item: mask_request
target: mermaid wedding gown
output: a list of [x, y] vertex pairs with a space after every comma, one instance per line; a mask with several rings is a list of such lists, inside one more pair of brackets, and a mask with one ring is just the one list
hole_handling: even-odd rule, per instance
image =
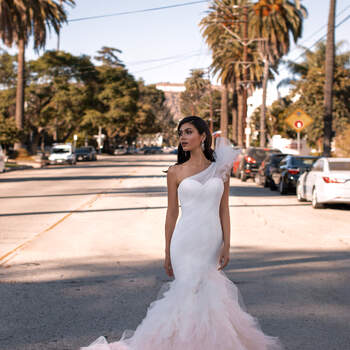
[[224, 188], [224, 183], [230, 176], [230, 171], [236, 154], [227, 138], [221, 137], [216, 139], [214, 156], [215, 160], [204, 170], [181, 181], [178, 187], [178, 196], [181, 206], [181, 216], [176, 225], [171, 239], [170, 254], [175, 280], [164, 283], [155, 301], [150, 304], [145, 317], [135, 330], [125, 330], [120, 340], [110, 343], [102, 336], [88, 346], [79, 350], [228, 350], [279, 350], [283, 348], [278, 338], [266, 335], [262, 331], [256, 318], [247, 313], [239, 291], [235, 284], [228, 279], [222, 270], [218, 270], [220, 250], [222, 245], [222, 231], [219, 214], [219, 206]]

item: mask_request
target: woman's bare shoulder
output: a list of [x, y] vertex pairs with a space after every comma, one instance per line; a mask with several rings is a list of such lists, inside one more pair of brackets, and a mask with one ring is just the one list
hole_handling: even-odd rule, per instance
[[174, 165], [170, 165], [167, 171], [168, 174], [171, 175], [176, 175], [179, 169], [180, 164], [172, 164]]

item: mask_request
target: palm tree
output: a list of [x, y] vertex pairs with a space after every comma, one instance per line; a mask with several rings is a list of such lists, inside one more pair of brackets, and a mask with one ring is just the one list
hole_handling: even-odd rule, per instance
[[[47, 37], [47, 33], [52, 27], [57, 34], [61, 25], [67, 21], [66, 13], [63, 7], [53, 0], [1, 0], [0, 5], [0, 38], [7, 46], [11, 46], [15, 43], [18, 48], [17, 92], [16, 93], [16, 124], [18, 129], [23, 131], [24, 119], [24, 91], [25, 83], [24, 79], [25, 75], [25, 48], [30, 37], [33, 37], [34, 47], [37, 51], [45, 46]], [[21, 142], [15, 145], [15, 149], [24, 148], [23, 136]], [[75, 4], [74, 0], [64, 0], [61, 2], [73, 5]]]
[[330, 0], [330, 6], [328, 23], [327, 40], [326, 49], [325, 72], [324, 104], [325, 109], [324, 114], [324, 132], [323, 151], [323, 155], [327, 157], [331, 157], [331, 144], [333, 135], [332, 126], [332, 117], [333, 107], [332, 103], [333, 91], [334, 68], [335, 52], [335, 20], [336, 0]]
[[[245, 88], [251, 92], [259, 85], [262, 74], [261, 66], [254, 48], [255, 44], [251, 43], [247, 49], [248, 56], [246, 60], [252, 63], [243, 62], [243, 47], [241, 38], [243, 37], [243, 23], [239, 18], [240, 13], [237, 9], [247, 4], [247, 0], [215, 0], [212, 5], [208, 14], [200, 22], [202, 33], [208, 45], [212, 51], [213, 60], [211, 67], [214, 74], [217, 74], [223, 86], [222, 91], [224, 97], [225, 97], [225, 90], [224, 86], [230, 86], [232, 90], [232, 140], [242, 146], [244, 142], [244, 134], [245, 124], [244, 111], [242, 107], [243, 101], [243, 92]], [[223, 105], [221, 117], [224, 121], [220, 124], [225, 128], [227, 117], [226, 109]], [[246, 65], [248, 80], [250, 81], [249, 88], [246, 87], [248, 83], [244, 77], [244, 65]], [[228, 132], [224, 129], [222, 133]], [[225, 98], [221, 101], [225, 103]]]
[[281, 57], [289, 52], [290, 46], [290, 34], [292, 34], [295, 43], [302, 36], [302, 30], [303, 18], [307, 13], [305, 7], [301, 6], [297, 0], [295, 2], [284, 0], [260, 0], [253, 5], [249, 20], [253, 37], [259, 38], [259, 52], [264, 65], [264, 70], [262, 86], [263, 88], [263, 95], [260, 122], [260, 146], [265, 147], [266, 143], [266, 110], [267, 84], [269, 77], [269, 68], [271, 65], [276, 68]]

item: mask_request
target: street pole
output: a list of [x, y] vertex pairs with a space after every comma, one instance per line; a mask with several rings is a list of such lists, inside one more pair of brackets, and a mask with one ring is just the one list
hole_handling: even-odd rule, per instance
[[300, 141], [301, 143], [300, 136], [300, 132], [297, 132], [297, 147], [298, 155], [300, 155], [301, 150], [301, 146]]
[[245, 62], [243, 65], [243, 78], [244, 82], [243, 87], [243, 116], [242, 120], [243, 124], [241, 128], [242, 135], [241, 139], [243, 142], [244, 138], [245, 130], [246, 126], [247, 110], [247, 94], [248, 72], [248, 67], [246, 62], [248, 61], [248, 7], [244, 5], [243, 10], [243, 62]]
[[335, 53], [335, 20], [336, 0], [330, 0], [330, 4], [326, 48], [325, 71], [324, 101], [324, 129], [323, 152], [323, 156], [327, 157], [331, 157], [331, 144], [333, 135], [332, 124], [333, 114], [332, 116], [333, 108], [333, 102], [332, 104], [333, 92], [334, 69]]

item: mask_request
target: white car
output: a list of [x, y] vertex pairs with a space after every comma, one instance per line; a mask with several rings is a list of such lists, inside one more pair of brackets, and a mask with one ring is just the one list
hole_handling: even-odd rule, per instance
[[298, 201], [311, 201], [313, 209], [322, 208], [324, 203], [343, 203], [350, 204], [350, 158], [330, 158], [322, 157], [315, 162], [312, 167], [311, 170], [304, 173], [298, 179], [296, 192]]
[[55, 144], [52, 148], [50, 154], [48, 158], [49, 164], [61, 164], [65, 163], [72, 164], [76, 164], [76, 156], [71, 145], [69, 144]]
[[5, 170], [5, 156], [2, 148], [0, 144], [0, 173], [4, 172]]

